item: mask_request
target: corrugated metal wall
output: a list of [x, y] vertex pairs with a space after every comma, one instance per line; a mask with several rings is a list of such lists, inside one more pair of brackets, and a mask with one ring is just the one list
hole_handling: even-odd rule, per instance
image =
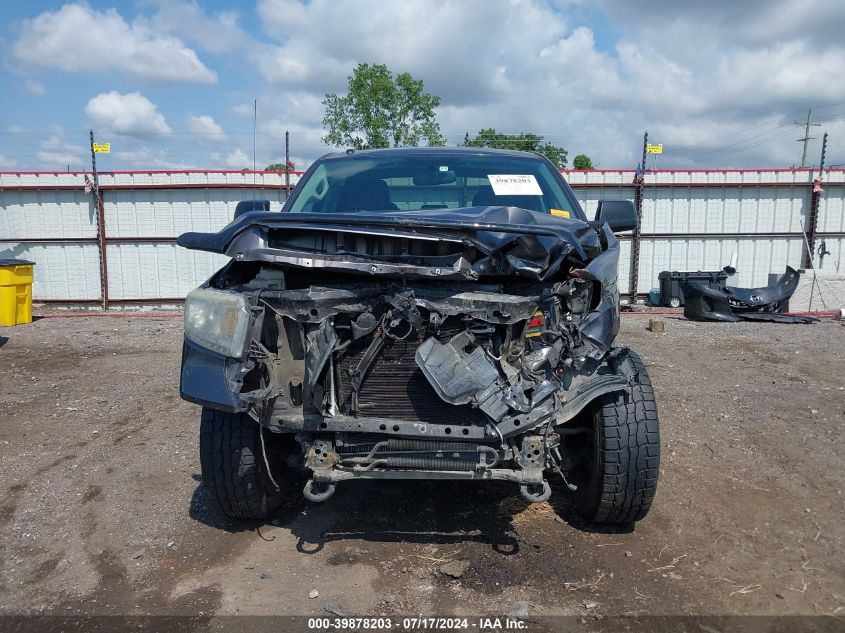
[[[111, 172], [99, 175], [104, 204], [105, 238], [98, 238], [93, 196], [85, 193], [83, 173], [0, 173], [0, 258], [14, 257], [36, 261], [34, 291], [35, 300], [97, 300], [101, 297], [99, 250], [105, 244], [109, 300], [179, 299], [202, 282], [225, 262], [224, 257], [180, 249], [174, 239], [183, 231], [214, 231], [229, 223], [238, 200], [264, 197], [278, 209], [286, 196], [284, 175], [274, 172], [206, 171]], [[716, 270], [729, 263], [733, 251], [739, 253], [737, 285], [766, 285], [770, 273], [781, 273], [786, 265], [801, 267], [804, 249], [802, 221], [806, 227], [812, 200], [812, 172], [808, 170], [735, 170], [659, 171], [646, 173], [642, 187], [642, 221], [637, 291], [643, 293], [656, 286], [660, 270]], [[823, 240], [829, 253], [820, 268], [833, 269], [845, 256], [845, 170], [825, 171], [824, 193], [818, 196], [817, 247]], [[594, 214], [597, 202], [601, 198], [636, 198], [635, 172], [623, 170], [565, 171], [589, 217]], [[632, 240], [623, 237], [620, 270], [620, 291], [628, 292]], [[291, 184], [296, 184], [299, 174], [291, 174]]]
[[[217, 231], [231, 220], [236, 204], [242, 199], [270, 199], [272, 208], [279, 209], [286, 197], [284, 173], [271, 172], [208, 171], [103, 172], [98, 179], [103, 199], [109, 301], [179, 299], [200, 284], [225, 263], [226, 257], [176, 247], [175, 238], [184, 231]], [[0, 173], [0, 258], [15, 257], [36, 262], [33, 293], [36, 300], [95, 301], [101, 297], [99, 253], [101, 242], [98, 238], [93, 195], [85, 193], [84, 173]], [[290, 174], [291, 186], [298, 182], [299, 174]]]
[[[801, 269], [804, 250], [803, 226], [807, 226], [813, 188], [813, 171], [809, 169], [782, 169], [778, 170], [721, 170], [661, 171], [646, 173], [643, 185], [640, 261], [637, 290], [641, 294], [657, 286], [657, 273], [666, 270], [717, 270], [728, 264], [734, 251], [738, 254], [737, 276], [731, 279], [731, 284], [743, 286], [767, 286], [770, 273], [782, 273], [786, 265]], [[817, 248], [823, 240], [831, 254], [822, 260], [820, 270], [832, 270], [845, 254], [845, 170], [825, 170], [824, 193], [820, 195], [816, 239]], [[634, 171], [565, 171], [588, 215], [593, 215], [598, 200], [604, 198], [635, 199]], [[631, 243], [629, 238], [620, 267], [620, 286], [623, 292], [628, 291]]]

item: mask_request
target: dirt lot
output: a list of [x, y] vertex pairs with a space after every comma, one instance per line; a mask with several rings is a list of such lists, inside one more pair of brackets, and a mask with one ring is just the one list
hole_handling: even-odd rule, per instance
[[[598, 622], [607, 614], [688, 614], [845, 615], [845, 471], [842, 464], [845, 411], [845, 328], [833, 319], [809, 326], [762, 324], [696, 324], [670, 315], [663, 335], [645, 331], [646, 317], [625, 315], [621, 341], [641, 352], [651, 373], [661, 414], [663, 451], [660, 488], [651, 514], [633, 529], [612, 533], [578, 522], [559, 493], [553, 505], [526, 506], [512, 484], [349, 482], [327, 504], [311, 505], [295, 495], [271, 525], [229, 525], [213, 510], [200, 484], [197, 444], [199, 408], [179, 400], [180, 318], [56, 318], [0, 330], [0, 606], [0, 614], [421, 614], [568, 614]], [[460, 579], [445, 575], [439, 568], [452, 559], [469, 563]]]

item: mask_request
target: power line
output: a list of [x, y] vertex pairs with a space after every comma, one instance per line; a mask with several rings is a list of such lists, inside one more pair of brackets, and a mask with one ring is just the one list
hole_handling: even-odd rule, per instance
[[[711, 156], [718, 154], [722, 154], [726, 155], [744, 149], [748, 146], [752, 146], [767, 142], [771, 139], [791, 132], [786, 123], [739, 140], [729, 144], [707, 149], [703, 149], [699, 152], [694, 154], [696, 160]], [[782, 130], [780, 128], [787, 128]]]

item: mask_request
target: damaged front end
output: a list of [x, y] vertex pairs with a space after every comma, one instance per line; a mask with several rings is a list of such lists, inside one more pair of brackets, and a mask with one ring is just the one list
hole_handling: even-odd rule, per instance
[[[329, 498], [339, 480], [371, 478], [499, 479], [516, 482], [528, 500], [543, 501], [551, 494], [543, 473], [550, 469], [565, 475], [576, 459], [565, 451], [568, 438], [587, 432], [579, 414], [599, 396], [624, 389], [638, 378], [626, 350], [612, 347], [619, 325], [617, 278], [619, 245], [607, 224], [556, 218], [511, 207], [486, 207], [429, 214], [422, 212], [335, 214], [248, 214], [217, 234], [184, 234], [179, 245], [229, 255], [233, 260], [186, 302], [186, 330], [181, 387], [183, 397], [208, 407], [247, 413], [269, 431], [294, 434], [302, 447], [303, 465], [314, 473], [304, 492], [314, 502]], [[212, 321], [224, 323], [226, 343], [212, 344], [207, 329]], [[226, 309], [194, 308], [194, 300], [214, 302], [219, 297]]]

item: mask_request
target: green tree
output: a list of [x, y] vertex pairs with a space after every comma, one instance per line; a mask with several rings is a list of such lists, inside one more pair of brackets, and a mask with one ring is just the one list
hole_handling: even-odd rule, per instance
[[584, 154], [579, 154], [574, 157], [573, 161], [573, 165], [574, 169], [579, 170], [590, 170], [594, 169], [593, 163], [590, 157]]
[[385, 65], [361, 63], [357, 66], [348, 80], [348, 90], [346, 95], [326, 94], [322, 103], [325, 109], [323, 125], [327, 132], [322, 141], [330, 145], [360, 149], [418, 146], [421, 138], [426, 138], [429, 146], [443, 146], [445, 142], [435, 118], [435, 109], [440, 105], [440, 98], [425, 92], [422, 80], [416, 80], [408, 73], [402, 73], [394, 77]]
[[265, 167], [264, 171], [277, 171], [281, 172], [290, 171], [295, 171], [295, 166], [292, 161], [288, 161], [287, 167], [284, 163], [273, 163]]
[[497, 132], [494, 128], [481, 129], [473, 139], [467, 134], [463, 145], [471, 147], [487, 147], [501, 149], [538, 152], [544, 155], [560, 169], [565, 168], [567, 163], [567, 150], [547, 142], [543, 144], [543, 136], [531, 133], [507, 134]]

